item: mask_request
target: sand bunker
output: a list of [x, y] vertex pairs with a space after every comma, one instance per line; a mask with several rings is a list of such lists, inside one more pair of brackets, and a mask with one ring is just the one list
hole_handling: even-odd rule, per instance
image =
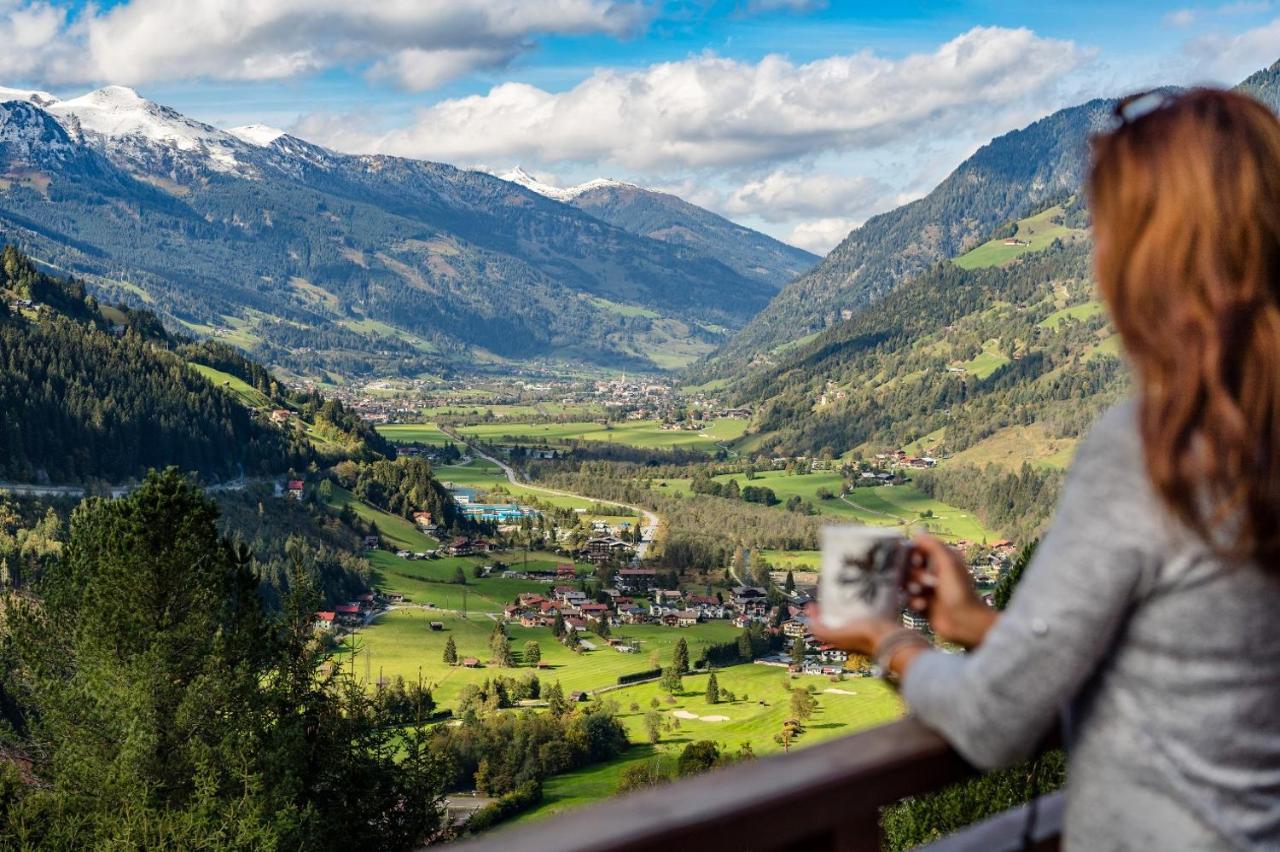
[[826, 693], [836, 694], [850, 696], [856, 695], [856, 692], [837, 688], [827, 688], [823, 690]]
[[714, 722], [727, 721], [729, 720], [727, 716], [717, 715], [700, 716], [686, 710], [681, 709], [672, 711], [672, 715], [683, 720], [693, 720]]

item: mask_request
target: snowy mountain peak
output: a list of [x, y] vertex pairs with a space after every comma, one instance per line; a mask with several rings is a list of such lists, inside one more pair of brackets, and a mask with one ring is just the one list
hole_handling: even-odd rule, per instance
[[112, 109], [135, 109], [147, 103], [134, 89], [124, 86], [110, 85], [65, 102], [69, 105], [75, 103], [91, 104], [99, 108]]
[[262, 124], [251, 124], [232, 128], [228, 132], [247, 143], [261, 147], [266, 147], [279, 138], [285, 135], [285, 131]]
[[500, 179], [515, 183], [543, 196], [562, 202], [567, 202], [591, 190], [608, 187], [620, 187], [641, 188], [635, 185], [609, 178], [599, 178], [566, 188], [557, 187], [539, 180], [518, 165], [508, 172], [498, 175]]
[[89, 136], [96, 136], [136, 157], [147, 146], [156, 146], [199, 156], [213, 170], [227, 172], [239, 170], [241, 165], [237, 153], [242, 152], [244, 143], [229, 133], [186, 117], [172, 109], [145, 99], [132, 89], [122, 86], [108, 86], [79, 97], [55, 103], [46, 108], [75, 134], [77, 130]]
[[46, 91], [17, 89], [0, 86], [0, 101], [27, 101], [42, 107], [46, 107], [58, 101], [56, 97]]

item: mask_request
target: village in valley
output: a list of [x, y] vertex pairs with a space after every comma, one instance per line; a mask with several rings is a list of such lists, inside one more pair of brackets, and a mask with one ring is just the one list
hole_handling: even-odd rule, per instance
[[[859, 458], [749, 458], [734, 449], [747, 413], [724, 408], [713, 399], [681, 400], [651, 382], [617, 379], [592, 385], [591, 394], [608, 394], [613, 435], [602, 438], [586, 429], [578, 408], [548, 409], [560, 387], [540, 388], [538, 400], [426, 408], [391, 400], [388, 409], [414, 408], [376, 421], [404, 459], [427, 461], [472, 533], [450, 532], [424, 507], [397, 517], [327, 481], [293, 480], [283, 484], [283, 496], [318, 501], [354, 514], [367, 525], [365, 555], [374, 570], [374, 590], [315, 614], [316, 634], [333, 648], [332, 659], [378, 690], [409, 682], [430, 690], [439, 714], [463, 713], [498, 683], [513, 707], [544, 707], [552, 691], [572, 701], [608, 701], [636, 744], [625, 757], [579, 777], [551, 778], [539, 813], [552, 812], [577, 800], [582, 784], [613, 783], [628, 766], [680, 748], [691, 736], [758, 753], [808, 744], [898, 716], [902, 705], [873, 675], [870, 661], [821, 643], [813, 636], [805, 609], [816, 593], [816, 551], [740, 551], [719, 570], [680, 570], [667, 565], [661, 551], [666, 521], [650, 510], [540, 485], [524, 476], [522, 465], [557, 462], [609, 438], [639, 446], [680, 447], [675, 442], [708, 429], [730, 437], [690, 445], [710, 463], [710, 481], [766, 483], [780, 512], [789, 487], [810, 489], [815, 520], [932, 526], [967, 555], [975, 582], [988, 595], [1017, 558], [1015, 545], [970, 522], [937, 528], [963, 515], [930, 502], [927, 509], [896, 514], [880, 510], [893, 504], [871, 495], [911, 494], [910, 476], [940, 463], [925, 447], [884, 449]], [[653, 479], [648, 486], [680, 495], [692, 494], [692, 480]], [[922, 619], [904, 611], [903, 623], [928, 631]], [[624, 431], [631, 422], [644, 431]]]

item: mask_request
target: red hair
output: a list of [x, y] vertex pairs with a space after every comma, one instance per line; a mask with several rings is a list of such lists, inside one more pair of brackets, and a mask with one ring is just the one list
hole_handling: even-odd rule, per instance
[[[1163, 99], [1155, 108], [1094, 139], [1089, 192], [1096, 245], [1096, 271], [1100, 288], [1135, 370], [1140, 388], [1140, 425], [1147, 471], [1156, 491], [1174, 514], [1223, 554], [1244, 558], [1280, 556], [1280, 122], [1267, 107], [1248, 96], [1214, 89], [1197, 89]], [[1117, 111], [1123, 119], [1126, 102]]]

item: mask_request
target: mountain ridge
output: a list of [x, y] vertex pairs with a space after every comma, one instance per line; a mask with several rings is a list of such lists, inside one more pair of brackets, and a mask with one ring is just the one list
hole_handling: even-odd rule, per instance
[[[83, 274], [107, 296], [148, 305], [196, 334], [225, 336], [294, 373], [434, 372], [488, 356], [657, 369], [666, 345], [683, 340], [691, 358], [706, 352], [763, 306], [785, 274], [745, 275], [696, 247], [646, 237], [493, 176], [442, 164], [387, 156], [342, 154], [262, 127], [224, 131], [147, 100], [125, 87], [109, 87], [73, 99], [48, 102], [43, 93], [13, 91], [27, 97], [6, 103], [5, 128], [14, 141], [0, 148], [0, 229], [51, 266]], [[76, 152], [74, 162], [37, 158], [16, 139], [41, 139]], [[648, 309], [642, 317], [625, 308], [632, 303]], [[310, 336], [324, 346], [299, 345]]]
[[[1088, 135], [1107, 126], [1116, 100], [1100, 97], [1059, 111], [995, 138], [969, 157], [923, 198], [878, 215], [852, 231], [817, 267], [786, 285], [769, 305], [704, 364], [692, 368], [697, 378], [726, 377], [754, 364], [767, 364], [778, 347], [847, 321], [853, 314], [928, 269], [931, 264], [955, 257], [988, 237], [999, 226], [1080, 192], [1084, 180]], [[1249, 76], [1237, 86], [1280, 111], [1280, 65], [1280, 61]]]

